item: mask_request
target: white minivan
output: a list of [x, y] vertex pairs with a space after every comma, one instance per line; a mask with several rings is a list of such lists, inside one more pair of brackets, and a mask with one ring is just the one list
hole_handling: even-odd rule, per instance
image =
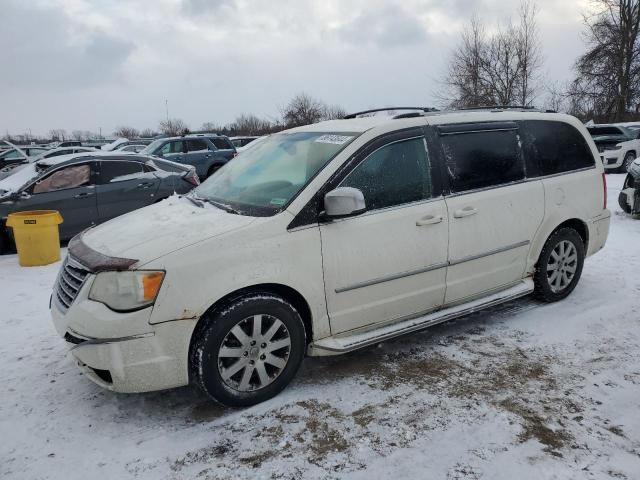
[[77, 363], [93, 382], [118, 392], [142, 392], [196, 384], [216, 400], [228, 405], [251, 405], [276, 395], [292, 380], [305, 354], [315, 356], [348, 352], [532, 293], [544, 301], [557, 301], [569, 295], [578, 283], [585, 258], [603, 248], [609, 229], [605, 177], [597, 150], [585, 127], [572, 116], [526, 110], [508, 109], [433, 113], [413, 112], [392, 116], [351, 116], [276, 133], [236, 158], [188, 195], [177, 196], [89, 229], [72, 240], [52, 294], [51, 311], [57, 331], [66, 340]]

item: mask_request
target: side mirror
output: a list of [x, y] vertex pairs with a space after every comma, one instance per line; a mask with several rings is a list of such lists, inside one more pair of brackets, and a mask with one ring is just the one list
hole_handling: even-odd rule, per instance
[[324, 201], [325, 216], [329, 218], [338, 218], [345, 217], [362, 213], [366, 211], [365, 199], [363, 193], [358, 189], [350, 187], [339, 187], [325, 194]]

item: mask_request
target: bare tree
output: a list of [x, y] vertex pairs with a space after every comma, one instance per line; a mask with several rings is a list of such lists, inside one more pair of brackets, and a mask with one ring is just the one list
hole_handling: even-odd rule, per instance
[[325, 104], [305, 93], [300, 93], [293, 97], [285, 107], [281, 111], [284, 123], [288, 128], [316, 123], [322, 120], [326, 108]]
[[184, 134], [190, 132], [185, 122], [180, 119], [174, 118], [160, 121], [159, 126], [159, 130], [164, 134], [170, 136], [175, 136]]
[[202, 124], [201, 131], [208, 133], [216, 133], [221, 131], [225, 128], [214, 122], [206, 122]]
[[62, 129], [53, 129], [49, 131], [50, 138], [54, 141], [63, 141], [67, 135], [66, 130]]
[[322, 116], [322, 120], [328, 120], [341, 119], [347, 115], [347, 111], [342, 107], [338, 105], [326, 105]]
[[245, 135], [260, 135], [272, 132], [272, 123], [268, 120], [264, 119], [252, 114], [242, 114], [236, 118], [234, 122], [227, 126], [228, 129], [236, 134]]
[[519, 12], [520, 22], [515, 25], [511, 23], [498, 27], [493, 34], [489, 34], [477, 16], [472, 17], [470, 24], [463, 32], [460, 43], [451, 56], [444, 82], [444, 92], [437, 94], [444, 103], [451, 108], [460, 108], [493, 105], [509, 105], [518, 103], [529, 106], [535, 98], [539, 89], [537, 82], [542, 63], [542, 58], [536, 25], [537, 7], [529, 0], [523, 0]]
[[518, 89], [522, 71], [518, 55], [518, 30], [511, 24], [505, 28], [501, 27], [490, 40], [486, 52], [486, 56], [481, 63], [481, 72], [488, 91], [498, 105], [511, 105], [517, 103]]
[[572, 83], [569, 93], [571, 98], [572, 109], [585, 117], [594, 117], [600, 121], [614, 122], [624, 120], [640, 112], [640, 0], [593, 0], [599, 8], [594, 15], [584, 18], [587, 31], [585, 36], [588, 48], [587, 52], [578, 59], [575, 65], [576, 77]]
[[132, 127], [124, 126], [120, 126], [119, 128], [118, 126], [114, 132], [115, 137], [121, 137], [129, 139], [131, 139], [135, 138], [139, 136], [139, 131], [136, 129]]
[[537, 5], [529, 0], [525, 0], [520, 4], [519, 15], [519, 23], [516, 34], [517, 40], [517, 47], [516, 51], [520, 68], [519, 90], [518, 94], [520, 104], [524, 106], [529, 106], [537, 96], [539, 89], [537, 80], [538, 72], [542, 64], [542, 57], [537, 25]]
[[545, 87], [545, 98], [543, 106], [546, 109], [558, 112], [567, 111], [567, 96], [566, 89], [562, 88], [557, 82], [550, 82]]
[[462, 33], [461, 43], [453, 52], [449, 63], [445, 83], [445, 91], [438, 95], [450, 108], [462, 108], [495, 104], [494, 100], [488, 89], [482, 74], [482, 65], [486, 60], [487, 38], [484, 27], [478, 17], [474, 15], [469, 24]]
[[72, 134], [73, 139], [80, 141], [84, 139], [84, 132], [80, 130], [74, 130], [73, 129]]
[[155, 137], [157, 134], [158, 133], [152, 130], [153, 129], [145, 128], [140, 133], [140, 137], [143, 138], [148, 138]]

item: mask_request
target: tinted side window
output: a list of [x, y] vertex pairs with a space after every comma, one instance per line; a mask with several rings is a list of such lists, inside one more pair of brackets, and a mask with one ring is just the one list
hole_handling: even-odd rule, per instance
[[125, 161], [101, 161], [100, 179], [100, 183], [105, 184], [121, 181], [131, 180], [140, 176], [143, 172], [143, 166], [141, 163]]
[[432, 185], [429, 164], [423, 137], [401, 141], [384, 146], [374, 152], [364, 160], [341, 182], [340, 186], [344, 186], [357, 188], [363, 192], [367, 209], [373, 210], [412, 202], [430, 198], [432, 193]]
[[187, 140], [186, 143], [188, 152], [199, 151], [208, 150], [208, 145], [206, 141], [200, 139], [196, 139], [194, 140]]
[[452, 192], [458, 192], [506, 184], [524, 179], [524, 166], [519, 153], [516, 130], [498, 131], [490, 131], [462, 133], [443, 135], [441, 139], [447, 171]]
[[211, 140], [215, 146], [219, 149], [232, 149], [233, 147], [230, 143], [230, 142], [223, 138], [213, 138]]
[[588, 145], [580, 132], [572, 126], [563, 122], [541, 121], [522, 121], [520, 130], [528, 177], [534, 177], [555, 174], [595, 166], [595, 160]]

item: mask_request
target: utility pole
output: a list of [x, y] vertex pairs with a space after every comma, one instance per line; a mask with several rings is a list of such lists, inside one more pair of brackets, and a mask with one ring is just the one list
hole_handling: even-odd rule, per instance
[[168, 101], [169, 100], [165, 99], [166, 118], [167, 122], [169, 121], [169, 114], [168, 105]]

